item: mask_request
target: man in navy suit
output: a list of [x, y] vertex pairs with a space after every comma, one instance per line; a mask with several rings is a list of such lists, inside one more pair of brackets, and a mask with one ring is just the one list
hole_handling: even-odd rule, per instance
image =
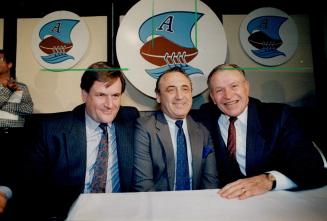
[[[219, 179], [223, 186], [219, 193], [222, 197], [244, 199], [273, 190], [312, 188], [326, 184], [326, 171], [323, 165], [323, 160], [309, 139], [305, 135], [292, 115], [289, 106], [283, 104], [263, 103], [256, 99], [249, 97], [249, 83], [246, 79], [244, 71], [239, 66], [232, 64], [223, 64], [214, 68], [209, 75], [207, 81], [213, 103], [203, 104], [200, 109], [200, 118], [210, 131], [214, 142]], [[238, 117], [234, 123], [236, 130], [236, 159], [229, 156], [227, 146], [228, 130], [231, 117]]]
[[[23, 217], [32, 216], [30, 220], [63, 220], [67, 215], [69, 208], [80, 193], [91, 193], [92, 180], [94, 175], [99, 143], [103, 133], [100, 123], [107, 127], [109, 148], [108, 165], [105, 192], [116, 192], [116, 183], [120, 192], [126, 192], [131, 191], [133, 158], [133, 139], [134, 133], [133, 125], [134, 121], [139, 115], [135, 107], [120, 107], [122, 94], [125, 88], [125, 80], [122, 73], [111, 69], [106, 62], [97, 62], [89, 67], [84, 73], [81, 80], [82, 97], [84, 104], [78, 106], [72, 111], [50, 114], [41, 124], [40, 131], [30, 152], [25, 177], [24, 192], [28, 191], [29, 196], [24, 196], [35, 201], [36, 205], [23, 204], [23, 207], [27, 206], [27, 210]], [[119, 178], [118, 183], [112, 178], [115, 173]]]

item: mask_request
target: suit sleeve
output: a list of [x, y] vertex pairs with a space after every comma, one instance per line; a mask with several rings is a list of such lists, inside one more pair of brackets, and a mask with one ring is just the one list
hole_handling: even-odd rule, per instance
[[202, 158], [204, 161], [202, 176], [201, 189], [213, 189], [218, 188], [219, 185], [218, 174], [216, 166], [216, 161], [213, 144], [211, 137], [209, 133], [206, 128], [202, 127], [206, 138], [206, 143], [203, 148], [204, 148], [203, 151]]
[[150, 151], [150, 135], [142, 125], [141, 121], [139, 119], [136, 121], [135, 128], [134, 143], [135, 147], [133, 172], [133, 186], [134, 190], [139, 191], [149, 191], [154, 190], [154, 181], [153, 168], [151, 156]]
[[31, 114], [33, 111], [33, 103], [28, 89], [26, 85], [24, 84], [19, 83], [19, 87], [22, 92], [22, 95], [20, 99], [13, 99], [15, 92], [10, 91], [8, 88], [3, 88], [5, 87], [0, 86], [0, 92], [1, 90], [0, 97], [0, 104], [1, 110], [17, 115], [22, 115]]
[[314, 147], [308, 136], [306, 136], [296, 120], [292, 115], [289, 108], [285, 107], [283, 111], [281, 123], [281, 128], [279, 137], [278, 148], [282, 148], [281, 153], [281, 161], [279, 165], [277, 170], [284, 174], [298, 185], [299, 188], [302, 189], [318, 187], [326, 184], [326, 170], [323, 166], [323, 162], [321, 157], [318, 152]]

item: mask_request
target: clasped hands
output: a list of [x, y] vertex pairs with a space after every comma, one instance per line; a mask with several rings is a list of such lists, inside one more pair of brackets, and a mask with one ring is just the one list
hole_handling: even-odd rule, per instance
[[241, 200], [246, 199], [250, 197], [263, 194], [271, 190], [272, 186], [272, 182], [269, 180], [265, 174], [261, 174], [261, 175], [254, 176], [249, 178], [240, 179], [234, 182], [230, 183], [226, 185], [220, 190], [218, 192], [219, 195], [224, 198], [230, 199], [237, 198]]

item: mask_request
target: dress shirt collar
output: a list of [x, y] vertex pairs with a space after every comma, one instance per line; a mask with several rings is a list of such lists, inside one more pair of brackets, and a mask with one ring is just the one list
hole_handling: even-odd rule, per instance
[[[87, 129], [91, 132], [96, 132], [98, 128], [100, 123], [98, 122], [97, 122], [90, 117], [86, 111], [85, 112], [85, 120]], [[113, 123], [108, 123], [109, 128], [111, 128], [112, 124]]]
[[[246, 107], [244, 111], [239, 115], [237, 117], [237, 121], [234, 123], [240, 122], [245, 125], [247, 125], [248, 109], [248, 107]], [[223, 123], [223, 124], [228, 125], [229, 125], [229, 119], [230, 117], [228, 115], [222, 114], [220, 117]]]
[[[164, 113], [164, 116], [167, 121], [169, 125], [173, 125], [174, 128], [176, 126], [177, 127], [175, 124], [175, 123], [177, 120], [171, 118], [167, 115]], [[185, 126], [187, 125], [185, 117], [183, 120], [182, 118], [183, 122], [183, 129], [185, 130], [186, 127]], [[178, 119], [180, 120], [182, 119]]]

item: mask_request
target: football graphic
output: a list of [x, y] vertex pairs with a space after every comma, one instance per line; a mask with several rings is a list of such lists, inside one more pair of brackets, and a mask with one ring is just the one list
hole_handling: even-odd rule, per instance
[[154, 65], [161, 66], [169, 64], [185, 64], [191, 61], [195, 57], [197, 56], [198, 52], [197, 48], [189, 48], [183, 47], [169, 40], [162, 36], [160, 36], [146, 42], [140, 49], [140, 53], [143, 58]]
[[55, 37], [53, 36], [51, 36], [46, 38], [39, 43], [39, 47], [43, 52], [47, 54], [60, 53], [67, 53], [73, 46], [73, 44], [71, 43], [65, 43], [61, 41]]
[[266, 34], [264, 32], [258, 31], [259, 32], [255, 32], [248, 37], [248, 40], [251, 45], [258, 49], [268, 49], [266, 50], [272, 49], [276, 49], [280, 47], [282, 45], [283, 41], [280, 39], [274, 39], [270, 37]]

